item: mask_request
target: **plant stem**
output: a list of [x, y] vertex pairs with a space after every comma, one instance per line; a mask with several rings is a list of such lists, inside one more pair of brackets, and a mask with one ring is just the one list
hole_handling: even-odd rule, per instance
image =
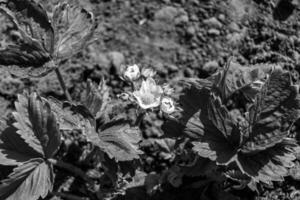
[[79, 197], [75, 195], [65, 193], [59, 192], [51, 192], [52, 195], [55, 196], [61, 197], [65, 199], [72, 200], [87, 200], [90, 198], [84, 197]]
[[140, 113], [139, 114], [137, 117], [136, 121], [134, 125], [136, 126], [140, 126], [141, 123], [144, 118], [144, 117], [146, 113], [146, 112], [143, 111]]
[[72, 102], [72, 99], [67, 89], [64, 81], [60, 71], [59, 68], [56, 68], [55, 71], [59, 81], [62, 89], [66, 97], [69, 102]]
[[86, 173], [79, 168], [71, 164], [63, 162], [63, 161], [58, 160], [50, 158], [50, 159], [47, 160], [52, 164], [56, 166], [67, 170], [71, 172], [77, 176], [78, 176], [88, 183], [88, 184], [92, 185], [93, 184], [93, 180], [89, 177], [86, 174]]

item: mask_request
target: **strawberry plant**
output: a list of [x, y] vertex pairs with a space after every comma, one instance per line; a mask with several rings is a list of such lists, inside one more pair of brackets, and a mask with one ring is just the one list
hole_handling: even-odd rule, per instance
[[[50, 198], [57, 196], [68, 199], [82, 199], [76, 195], [64, 193], [64, 188], [70, 188], [71, 183], [59, 183], [64, 170], [68, 171], [72, 180], [76, 176], [81, 182], [79, 193], [91, 199], [112, 199], [141, 187], [144, 193], [153, 197], [168, 190], [178, 192], [196, 188], [201, 199], [236, 199], [229, 189], [243, 189], [248, 188], [258, 191], [259, 185], [271, 185], [275, 182], [281, 182], [286, 177], [291, 175], [299, 179], [298, 173], [299, 163], [295, 162], [300, 150], [293, 133], [293, 126], [300, 116], [300, 104], [299, 85], [294, 80], [291, 72], [276, 65], [255, 65], [246, 67], [230, 62], [222, 69], [205, 79], [195, 78], [185, 79], [183, 89], [179, 99], [175, 100], [177, 91], [168, 84], [161, 84], [154, 69], [135, 65], [120, 66], [120, 78], [124, 83], [124, 91], [115, 98], [104, 78], [97, 84], [87, 78], [81, 100], [72, 101], [59, 69], [60, 64], [78, 53], [95, 38], [97, 23], [92, 13], [77, 5], [61, 2], [48, 12], [38, 3], [33, 0], [0, 0], [0, 11], [11, 26], [7, 31], [6, 46], [0, 50], [0, 68], [20, 77], [42, 77], [55, 70], [67, 100], [63, 101], [49, 96], [43, 97], [36, 92], [25, 92], [18, 94], [15, 103], [15, 109], [9, 117], [0, 119], [0, 165], [4, 172], [0, 171], [0, 199], [29, 199], [33, 200]], [[146, 121], [151, 121], [153, 115], [162, 121], [163, 137], [149, 138], [145, 133]], [[78, 158], [68, 158], [72, 145], [77, 147]]]
[[[164, 125], [165, 134], [181, 137], [184, 135], [189, 138], [193, 146], [193, 151], [203, 158], [208, 158], [218, 166], [226, 166], [225, 175], [230, 178], [247, 184], [260, 183], [272, 184], [272, 181], [283, 181], [284, 177], [289, 176], [289, 169], [294, 165], [295, 155], [297, 145], [296, 140], [290, 137], [289, 133], [293, 124], [299, 117], [299, 89], [298, 85], [293, 83], [289, 72], [284, 70], [278, 66], [271, 66], [265, 65], [246, 68], [235, 64], [232, 64], [206, 80], [195, 79], [187, 81], [190, 86], [184, 93], [181, 98], [183, 109], [179, 118], [171, 120]], [[240, 98], [242, 97], [249, 97], [245, 103], [241, 105], [229, 105], [234, 94], [238, 94]]]

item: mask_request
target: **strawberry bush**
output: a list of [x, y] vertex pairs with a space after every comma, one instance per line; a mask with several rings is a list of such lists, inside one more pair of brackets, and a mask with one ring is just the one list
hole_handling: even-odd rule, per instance
[[[189, 190], [196, 189], [199, 199], [240, 199], [236, 193], [243, 191], [259, 194], [263, 188], [284, 182], [288, 177], [299, 181], [299, 145], [295, 136], [295, 125], [300, 116], [300, 104], [299, 83], [294, 73], [282, 65], [260, 64], [243, 66], [229, 58], [225, 66], [206, 78], [184, 78], [176, 83], [182, 87], [177, 91], [175, 85], [161, 82], [155, 69], [134, 64], [120, 66], [120, 80], [128, 86], [113, 97], [111, 88], [103, 77], [98, 84], [88, 78], [80, 100], [72, 100], [60, 71], [64, 63], [99, 38], [99, 23], [92, 13], [75, 3], [60, 2], [49, 12], [40, 4], [33, 0], [0, 0], [0, 12], [7, 22], [12, 25], [15, 34], [6, 47], [0, 50], [0, 67], [17, 77], [26, 78], [30, 77], [41, 78], [55, 71], [64, 95], [64, 99], [41, 95], [36, 91], [27, 90], [17, 95], [13, 111], [7, 116], [0, 119], [0, 198], [9, 200], [26, 199], [34, 200], [41, 199], [166, 199], [170, 193], [178, 194], [178, 199], [190, 198]], [[148, 137], [145, 133], [145, 120], [152, 115], [156, 115], [163, 119], [163, 123], [159, 125], [162, 131], [161, 137]], [[70, 193], [72, 185], [78, 188], [80, 195]], [[128, 117], [127, 110], [134, 109], [133, 117]], [[71, 158], [72, 153], [78, 153], [77, 158]]]

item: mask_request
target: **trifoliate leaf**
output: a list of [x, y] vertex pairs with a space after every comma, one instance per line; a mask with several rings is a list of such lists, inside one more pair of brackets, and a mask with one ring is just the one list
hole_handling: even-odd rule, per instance
[[41, 76], [45, 75], [57, 67], [55, 63], [60, 60], [69, 58], [83, 49], [86, 44], [92, 37], [96, 27], [95, 20], [92, 13], [76, 6], [63, 3], [57, 6], [53, 14], [53, 23], [51, 24], [46, 12], [41, 5], [32, 0], [4, 0], [0, 2], [0, 12], [6, 16], [17, 29], [18, 32], [17, 37], [18, 37], [17, 41], [13, 41], [4, 49], [0, 51], [0, 65], [17, 75], [22, 76], [26, 75], [35, 76]]
[[[139, 154], [143, 153], [138, 149], [138, 144], [141, 139], [141, 134], [140, 130], [136, 127], [130, 127], [128, 123], [127, 123], [122, 120], [113, 121], [105, 125], [105, 127], [102, 127], [98, 134], [100, 140], [96, 141], [95, 145], [96, 145], [102, 150], [108, 154], [111, 158], [115, 158], [118, 161], [129, 161], [135, 159], [139, 159]], [[95, 137], [88, 136], [92, 142]]]
[[45, 10], [37, 3], [32, 0], [4, 0], [0, 2], [0, 13], [4, 14], [11, 22], [15, 26], [16, 26], [19, 33], [18, 41], [13, 42], [4, 49], [0, 51], [0, 65], [6, 66], [11, 69], [12, 72], [18, 75], [23, 76], [27, 74], [35, 76], [40, 76], [45, 74], [54, 69], [55, 69], [55, 65], [51, 60], [51, 55], [53, 51], [54, 39], [54, 32]]
[[[288, 175], [289, 170], [293, 165], [294, 155], [296, 143], [292, 140], [287, 138], [288, 132], [295, 121], [299, 118], [300, 102], [298, 86], [292, 84], [289, 72], [284, 71], [279, 67], [271, 67], [266, 71], [263, 70], [267, 75], [251, 106], [245, 105], [247, 112], [238, 116], [233, 116], [233, 112], [229, 112], [223, 103], [234, 92], [242, 88], [238, 86], [243, 86], [253, 82], [244, 80], [255, 80], [255, 77], [259, 77], [255, 71], [253, 78], [246, 77], [241, 71], [229, 73], [233, 74], [237, 74], [237, 76], [224, 75], [219, 77], [219, 82], [210, 88], [209, 83], [204, 86], [192, 86], [194, 92], [191, 93], [185, 92], [182, 99], [183, 105], [183, 110], [181, 118], [174, 120], [164, 129], [167, 133], [175, 131], [178, 137], [182, 133], [186, 134], [192, 139], [193, 149], [196, 153], [202, 157], [210, 159], [218, 164], [225, 165], [235, 162], [242, 173], [250, 177], [254, 182], [263, 182], [269, 184], [273, 181], [279, 181]], [[233, 84], [226, 83], [226, 76], [233, 80]], [[198, 96], [201, 92], [208, 91]]]
[[49, 164], [45, 163], [43, 159], [33, 159], [15, 168], [14, 168], [13, 172], [5, 179], [0, 182], [0, 199], [13, 200], [21, 199], [36, 200], [40, 198], [40, 197], [45, 198], [49, 191], [51, 191], [53, 187], [53, 173], [52, 168]]
[[62, 3], [57, 6], [54, 11], [53, 16], [53, 25], [55, 32], [55, 55], [56, 59], [67, 59], [82, 50], [86, 44], [92, 37], [94, 33], [96, 26], [95, 20], [93, 14], [82, 8], [78, 7], [74, 5], [70, 5], [66, 3]]
[[28, 145], [41, 155], [47, 158], [52, 157], [53, 155], [58, 149], [60, 145], [60, 134], [56, 120], [54, 115], [48, 102], [40, 97], [34, 93], [27, 97], [20, 95], [18, 97], [18, 102], [15, 103], [17, 111], [13, 113], [16, 121], [14, 125], [18, 130], [17, 132], [25, 141]]
[[91, 80], [88, 80], [87, 83], [87, 87], [83, 103], [85, 106], [96, 119], [102, 116], [103, 115], [105, 115], [104, 110], [108, 103], [109, 99], [109, 90], [106, 84], [104, 79], [102, 79], [97, 88], [94, 84], [93, 84]]

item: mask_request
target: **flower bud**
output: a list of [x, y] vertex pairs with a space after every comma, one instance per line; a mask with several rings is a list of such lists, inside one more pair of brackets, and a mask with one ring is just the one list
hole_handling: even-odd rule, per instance
[[138, 79], [139, 79], [140, 75], [140, 70], [138, 66], [139, 65], [134, 64], [136, 65], [125, 66], [124, 69], [121, 69], [122, 73], [122, 76], [125, 80], [130, 81], [134, 81]]
[[160, 106], [161, 111], [167, 114], [173, 114], [171, 113], [175, 112], [175, 104], [173, 100], [174, 99], [172, 99], [168, 97], [163, 97], [161, 101], [161, 108]]
[[130, 95], [127, 93], [123, 93], [119, 94], [116, 96], [124, 101], [128, 101], [130, 99]]

